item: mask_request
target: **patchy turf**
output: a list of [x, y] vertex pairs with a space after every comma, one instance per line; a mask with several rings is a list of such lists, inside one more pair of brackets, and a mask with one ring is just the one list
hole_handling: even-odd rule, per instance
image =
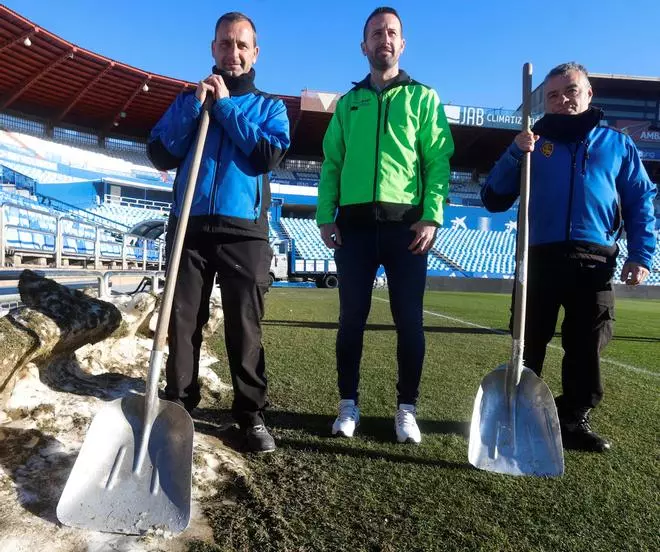
[[[395, 334], [385, 292], [376, 292], [365, 340], [361, 388], [362, 423], [354, 439], [334, 439], [329, 436], [337, 402], [334, 350], [338, 301], [335, 290], [272, 290], [268, 296], [264, 332], [272, 406], [267, 419], [280, 446], [274, 454], [248, 457], [251, 476], [226, 483], [221, 498], [204, 505], [211, 517], [216, 544], [193, 547], [198, 552], [215, 550], [304, 551], [552, 550], [557, 551], [594, 550], [659, 550], [660, 498], [659, 476], [660, 301], [619, 300], [615, 335], [604, 356], [615, 363], [604, 362], [605, 400], [593, 415], [594, 426], [614, 441], [613, 450], [605, 455], [566, 452], [566, 474], [560, 479], [516, 478], [477, 471], [467, 464], [467, 437], [474, 397], [482, 377], [510, 356], [510, 337], [487, 329], [507, 330], [509, 297], [495, 294], [427, 293], [426, 304], [427, 353], [419, 403], [419, 422], [424, 436], [421, 446], [395, 444], [393, 426], [396, 375]], [[549, 350], [544, 377], [555, 394], [560, 391], [560, 350]], [[227, 396], [218, 407], [228, 409], [231, 399]], [[223, 360], [220, 376], [229, 380]], [[224, 359], [221, 341], [214, 346]]]

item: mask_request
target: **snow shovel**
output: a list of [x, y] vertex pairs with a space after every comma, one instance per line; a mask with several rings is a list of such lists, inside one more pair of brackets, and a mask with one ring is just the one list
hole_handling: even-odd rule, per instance
[[167, 268], [166, 282], [150, 359], [145, 395], [134, 394], [111, 402], [94, 417], [57, 507], [57, 518], [66, 525], [97, 531], [130, 534], [142, 534], [154, 528], [175, 534], [183, 531], [190, 522], [192, 455], [194, 427], [191, 417], [184, 408], [175, 403], [158, 399], [157, 392], [174, 292], [182, 248], [209, 122], [208, 110], [205, 106], [202, 112], [180, 217], [176, 230], [171, 258]]
[[[526, 300], [528, 244], [528, 209], [530, 182], [530, 153], [524, 153], [522, 160], [518, 234], [517, 239], [517, 281], [515, 296], [512, 353], [510, 362], [498, 367], [483, 378], [475, 400], [471, 424], [468, 455], [469, 462], [479, 469], [508, 475], [559, 476], [564, 472], [563, 450], [556, 406], [552, 395], [546, 383], [531, 370], [523, 365]], [[530, 130], [532, 64], [526, 63], [523, 68], [523, 129]]]

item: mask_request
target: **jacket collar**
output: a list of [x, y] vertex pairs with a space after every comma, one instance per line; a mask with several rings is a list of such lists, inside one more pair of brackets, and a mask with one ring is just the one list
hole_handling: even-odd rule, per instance
[[[396, 86], [408, 84], [412, 82], [412, 80], [408, 74], [404, 70], [400, 70], [395, 80], [386, 87], [381, 91], [387, 90]], [[371, 85], [370, 72], [365, 78], [360, 81], [352, 82], [355, 89], [363, 88], [375, 91]]]
[[230, 93], [230, 96], [238, 96], [247, 94], [251, 92], [255, 92], [256, 88], [254, 84], [255, 74], [254, 68], [251, 68], [249, 72], [236, 77], [228, 75], [223, 71], [214, 66], [212, 68], [213, 74], [221, 75]]
[[533, 125], [532, 130], [535, 134], [551, 139], [569, 143], [573, 142], [577, 142], [585, 140], [589, 132], [599, 124], [603, 116], [603, 111], [595, 107], [591, 107], [586, 111], [577, 115], [553, 114], [546, 114]]

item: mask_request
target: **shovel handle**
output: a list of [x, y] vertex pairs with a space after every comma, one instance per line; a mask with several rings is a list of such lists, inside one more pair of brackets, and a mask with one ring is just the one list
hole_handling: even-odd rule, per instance
[[151, 432], [158, 410], [158, 399], [157, 394], [159, 377], [161, 372], [164, 354], [163, 349], [167, 335], [174, 293], [187, 225], [197, 181], [202, 154], [209, 124], [209, 115], [210, 103], [206, 102], [203, 107], [196, 137], [193, 148], [193, 155], [189, 173], [185, 186], [184, 198], [167, 266], [165, 286], [161, 303], [149, 366], [146, 385], [143, 419], [143, 428], [134, 458], [133, 472], [137, 474], [141, 472], [148, 450], [148, 445]]
[[166, 340], [174, 293], [187, 225], [195, 190], [205, 141], [209, 124], [209, 106], [206, 102], [202, 109], [201, 118], [193, 148], [193, 156], [185, 188], [183, 203], [181, 209], [171, 252], [168, 258], [165, 285], [154, 340], [153, 350], [159, 352], [163, 350]]
[[[516, 273], [517, 279], [515, 285], [512, 358], [512, 364], [515, 370], [515, 385], [519, 382], [523, 364], [524, 337], [525, 333], [526, 303], [528, 252], [528, 213], [530, 186], [531, 152], [525, 152], [522, 157], [521, 164], [519, 212], [518, 219]], [[522, 129], [529, 131], [531, 124], [532, 63], [525, 63], [523, 67], [522, 82]]]

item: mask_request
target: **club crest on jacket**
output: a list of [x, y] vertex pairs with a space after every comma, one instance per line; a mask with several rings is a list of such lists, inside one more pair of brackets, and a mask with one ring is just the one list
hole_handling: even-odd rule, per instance
[[550, 142], [545, 142], [542, 147], [541, 151], [545, 157], [549, 158], [552, 154], [554, 149], [554, 144]]

